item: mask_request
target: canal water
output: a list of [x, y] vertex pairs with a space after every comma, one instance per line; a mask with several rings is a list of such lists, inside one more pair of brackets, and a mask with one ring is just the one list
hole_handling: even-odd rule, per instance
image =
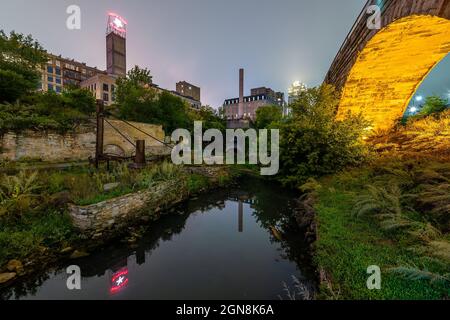
[[[285, 284], [294, 293], [294, 277], [307, 287], [314, 288], [313, 272], [310, 266], [309, 254], [303, 241], [303, 235], [296, 229], [292, 214], [295, 195], [274, 184], [246, 177], [230, 190], [215, 191], [191, 200], [153, 224], [142, 238], [135, 245], [119, 242], [81, 259], [72, 261], [66, 265], [22, 282], [0, 293], [0, 299], [215, 299], [288, 299]], [[66, 269], [69, 264], [79, 265], [81, 272], [81, 290], [69, 291], [66, 285], [68, 277]]]

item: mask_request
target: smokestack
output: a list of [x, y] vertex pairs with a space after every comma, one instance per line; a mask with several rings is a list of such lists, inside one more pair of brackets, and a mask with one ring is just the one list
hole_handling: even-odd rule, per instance
[[239, 71], [239, 97], [238, 114], [239, 118], [241, 118], [243, 117], [244, 109], [244, 104], [243, 106], [244, 100], [244, 69], [241, 68]]

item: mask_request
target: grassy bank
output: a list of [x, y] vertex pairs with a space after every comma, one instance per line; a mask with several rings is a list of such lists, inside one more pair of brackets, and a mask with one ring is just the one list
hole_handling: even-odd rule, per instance
[[[347, 299], [442, 299], [450, 296], [450, 206], [450, 166], [446, 160], [439, 161], [428, 159], [405, 160], [391, 157], [380, 159], [369, 165], [324, 178], [320, 182], [321, 186], [317, 192], [316, 210], [318, 225], [317, 255], [314, 261], [328, 273], [331, 286], [322, 285], [322, 298]], [[382, 274], [382, 290], [368, 290], [366, 284], [368, 277], [367, 268], [372, 265], [380, 266]]]

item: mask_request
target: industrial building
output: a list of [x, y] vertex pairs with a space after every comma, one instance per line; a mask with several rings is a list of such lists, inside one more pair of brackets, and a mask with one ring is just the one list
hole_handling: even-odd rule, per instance
[[[256, 120], [256, 112], [260, 107], [270, 105], [277, 105], [283, 108], [285, 104], [284, 97], [284, 93], [275, 91], [267, 87], [263, 87], [251, 89], [251, 94], [248, 96], [244, 96], [244, 69], [239, 69], [239, 98], [225, 99], [223, 106], [226, 118], [229, 122], [230, 126], [234, 127], [247, 126], [247, 122]], [[241, 121], [241, 125], [237, 123]]]

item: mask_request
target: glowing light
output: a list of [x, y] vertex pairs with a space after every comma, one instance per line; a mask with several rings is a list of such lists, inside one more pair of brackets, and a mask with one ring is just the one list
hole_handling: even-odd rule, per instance
[[114, 274], [111, 279], [111, 283], [110, 294], [114, 294], [119, 292], [127, 286], [129, 280], [128, 279], [128, 269], [125, 267]]
[[417, 96], [416, 99], [417, 102], [421, 102], [423, 99], [423, 97], [421, 96]]
[[116, 17], [113, 22], [114, 22], [115, 26], [119, 28], [122, 28], [124, 25], [122, 21]]
[[415, 114], [418, 110], [417, 107], [411, 107], [409, 111], [410, 111], [411, 114]]
[[112, 30], [114, 30], [122, 34], [125, 34], [126, 32], [126, 27], [128, 23], [127, 22], [124, 18], [117, 14], [111, 12], [109, 13], [108, 14], [108, 20], [109, 28]]

